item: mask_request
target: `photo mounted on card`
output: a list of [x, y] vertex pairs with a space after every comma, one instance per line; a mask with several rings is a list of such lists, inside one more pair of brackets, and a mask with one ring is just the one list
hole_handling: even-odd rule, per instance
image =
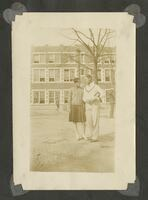
[[103, 190], [126, 189], [128, 183], [133, 183], [135, 180], [135, 26], [132, 16], [125, 13], [78, 13], [26, 13], [21, 16], [17, 16], [12, 27], [12, 51], [13, 73], [13, 136], [14, 170], [14, 184], [22, 184], [23, 190]]

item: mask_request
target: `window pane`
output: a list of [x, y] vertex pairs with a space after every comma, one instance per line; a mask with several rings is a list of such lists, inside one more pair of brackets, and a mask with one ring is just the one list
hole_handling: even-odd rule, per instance
[[68, 54], [68, 63], [74, 63], [76, 59], [76, 55], [74, 54]]
[[38, 91], [34, 91], [33, 94], [33, 103], [39, 103], [39, 92]]
[[40, 61], [40, 55], [39, 54], [35, 54], [33, 57], [33, 62], [35, 63], [39, 63]]
[[55, 91], [55, 97], [58, 98], [60, 97], [60, 91]]
[[64, 103], [68, 103], [69, 101], [69, 91], [64, 91]]
[[69, 55], [64, 53], [62, 55], [62, 63], [68, 63], [69, 59], [69, 57], [68, 59]]
[[105, 60], [104, 62], [105, 64], [109, 64], [109, 60]]
[[48, 54], [47, 57], [47, 62], [50, 63], [54, 63], [55, 62], [55, 58], [54, 54]]
[[60, 70], [59, 69], [55, 69], [55, 81], [59, 81], [60, 79]]
[[60, 100], [60, 91], [55, 91], [55, 98], [56, 104], [59, 104]]
[[45, 93], [46, 92], [42, 91], [40, 93], [40, 103], [45, 103]]
[[33, 80], [34, 82], [38, 82], [39, 80], [39, 69], [34, 69], [33, 72]]
[[106, 70], [105, 71], [105, 81], [110, 81], [111, 77], [110, 76], [110, 70], [108, 69]]
[[64, 69], [64, 81], [69, 81], [69, 69]]
[[60, 63], [61, 61], [61, 54], [57, 53], [55, 55], [54, 62], [56, 63]]
[[41, 54], [40, 57], [40, 63], [46, 63], [46, 55], [45, 54]]
[[46, 70], [42, 69], [40, 71], [40, 82], [45, 82], [45, 71]]
[[74, 81], [73, 80], [75, 76], [75, 71], [76, 70], [72, 69], [70, 71], [70, 81]]
[[84, 63], [84, 57], [85, 55], [84, 54], [80, 54], [80, 62], [83, 63]]
[[84, 75], [84, 69], [80, 69], [80, 75]]
[[49, 91], [49, 103], [54, 103], [54, 91]]
[[101, 70], [99, 68], [98, 73], [98, 81], [101, 81]]
[[51, 69], [50, 71], [49, 69], [49, 82], [51, 82], [55, 81], [55, 70]]

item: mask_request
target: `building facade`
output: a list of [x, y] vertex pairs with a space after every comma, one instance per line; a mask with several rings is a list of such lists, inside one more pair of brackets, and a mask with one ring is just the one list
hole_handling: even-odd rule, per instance
[[[31, 72], [31, 106], [44, 106], [55, 107], [58, 102], [61, 108], [66, 109], [67, 103], [68, 105], [70, 88], [73, 87], [73, 78], [79, 75], [83, 83], [83, 77], [87, 74], [91, 74], [93, 66], [93, 62], [89, 56], [87, 56], [88, 52], [80, 46], [79, 51], [76, 47], [68, 46], [50, 46], [46, 45], [44, 46], [36, 46], [32, 47]], [[115, 83], [115, 72], [116, 62], [115, 49], [111, 48], [106, 48], [105, 54], [102, 59], [98, 63], [98, 82], [100, 86], [107, 92], [103, 100], [102, 104], [106, 104], [110, 103], [110, 96], [113, 91], [114, 93]]]

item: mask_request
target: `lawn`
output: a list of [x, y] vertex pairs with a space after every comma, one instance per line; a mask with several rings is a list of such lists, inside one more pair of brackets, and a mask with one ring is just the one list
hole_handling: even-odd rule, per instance
[[74, 123], [68, 122], [68, 113], [64, 112], [60, 113], [56, 111], [38, 111], [40, 112], [34, 110], [32, 113], [31, 127], [32, 131], [31, 140], [31, 171], [37, 171], [76, 172], [112, 172], [114, 169], [114, 120], [109, 118], [100, 118], [100, 134], [99, 141], [94, 143], [84, 140], [76, 141], [73, 124]]

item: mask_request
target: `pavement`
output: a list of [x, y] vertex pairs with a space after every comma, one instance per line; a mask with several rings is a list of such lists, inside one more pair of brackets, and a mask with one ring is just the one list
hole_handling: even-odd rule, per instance
[[75, 137], [74, 127], [73, 123], [68, 121], [68, 112], [59, 112], [55, 110], [41, 112], [43, 111], [33, 110], [31, 114], [31, 128], [32, 132], [31, 139], [31, 170], [33, 171], [69, 172], [112, 172], [114, 169], [114, 119], [106, 118], [100, 118], [100, 132], [99, 141], [93, 143], [89, 141], [83, 140], [77, 141]]

